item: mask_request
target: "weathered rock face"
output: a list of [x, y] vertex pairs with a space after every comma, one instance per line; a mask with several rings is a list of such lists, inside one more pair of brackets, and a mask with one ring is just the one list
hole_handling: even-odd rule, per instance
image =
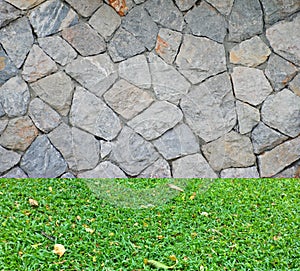
[[259, 178], [259, 174], [256, 167], [254, 166], [255, 167], [241, 168], [231, 168], [222, 170], [220, 174], [221, 178]]
[[15, 167], [13, 168], [6, 173], [6, 174], [1, 176], [1, 178], [28, 178], [28, 177], [24, 171], [20, 168], [19, 167]]
[[0, 146], [0, 174], [8, 170], [14, 166], [18, 163], [21, 157], [22, 156], [17, 153], [12, 151], [7, 150], [4, 148]]
[[70, 4], [76, 11], [84, 17], [88, 17], [92, 15], [103, 3], [103, 1], [101, 0], [87, 0], [83, 1], [71, 0], [66, 0], [66, 2]]
[[197, 1], [198, 0], [175, 0], [175, 2], [177, 6], [181, 11], [185, 11], [191, 8]]
[[41, 3], [45, 1], [46, 0], [4, 0], [7, 2], [11, 4], [20, 9], [25, 10], [29, 9], [40, 4]]
[[17, 69], [15, 66], [4, 51], [2, 47], [0, 45], [0, 84], [2, 84], [6, 82], [7, 80], [16, 75], [17, 75]]
[[20, 11], [14, 7], [3, 0], [0, 0], [0, 28], [6, 25], [20, 16]]
[[236, 103], [236, 108], [239, 126], [239, 131], [241, 134], [245, 134], [252, 131], [253, 127], [257, 125], [260, 120], [260, 115], [259, 110], [245, 103], [238, 101]]
[[171, 178], [171, 172], [170, 167], [166, 160], [159, 158], [159, 159], [147, 168], [140, 174], [136, 177], [141, 178]]
[[221, 14], [225, 15], [229, 15], [231, 11], [233, 4], [234, 0], [207, 0], [208, 4], [209, 3], [217, 9]]
[[127, 178], [127, 177], [122, 170], [115, 165], [110, 162], [106, 161], [102, 162], [95, 168], [91, 170], [78, 174], [79, 178]]
[[296, 75], [298, 76], [294, 76], [296, 77], [290, 82], [289, 87], [296, 95], [300, 96], [300, 74]]

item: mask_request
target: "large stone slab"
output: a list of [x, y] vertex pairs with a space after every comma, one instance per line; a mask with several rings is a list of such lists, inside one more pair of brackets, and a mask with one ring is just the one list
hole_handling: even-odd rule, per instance
[[78, 13], [84, 17], [88, 17], [92, 15], [103, 3], [103, 1], [101, 0], [86, 0], [82, 1], [74, 0], [66, 0], [66, 2], [70, 4]]
[[127, 177], [121, 169], [115, 165], [108, 161], [103, 161], [105, 162], [102, 162], [95, 168], [91, 170], [78, 174], [78, 178], [95, 178], [99, 179], [99, 178], [103, 179], [110, 178], [127, 178]]
[[16, 67], [9, 58], [1, 46], [0, 44], [0, 85], [6, 82], [7, 80], [16, 75], [18, 71]]
[[13, 167], [20, 161], [21, 155], [15, 152], [7, 150], [1, 146], [0, 147], [0, 174], [1, 174]]
[[46, 0], [4, 0], [7, 2], [11, 4], [20, 9], [25, 10], [29, 9], [40, 4], [41, 3], [45, 1]]
[[3, 0], [0, 0], [0, 28], [6, 25], [19, 17], [21, 12], [13, 6], [9, 4]]
[[221, 171], [220, 176], [222, 178], [258, 178], [260, 177], [257, 169], [254, 165], [253, 167], [241, 168], [233, 168], [225, 169]]
[[230, 79], [227, 73], [224, 73], [211, 78], [198, 86], [194, 86], [186, 96], [182, 98], [180, 105], [183, 111], [187, 123], [195, 133], [197, 135], [207, 142], [214, 140], [220, 137], [231, 130], [235, 126], [236, 122], [235, 101], [232, 90]]
[[207, 0], [208, 4], [209, 3], [217, 9], [221, 14], [225, 15], [229, 15], [231, 11], [234, 1], [235, 0]]
[[238, 120], [239, 127], [239, 131], [241, 134], [245, 134], [252, 131], [253, 128], [257, 125], [260, 120], [260, 114], [258, 109], [249, 105], [249, 104], [238, 101], [236, 103], [236, 109]]
[[170, 167], [167, 161], [161, 158], [160, 158], [151, 165], [145, 169], [142, 173], [137, 176], [139, 178], [171, 178], [171, 172]]

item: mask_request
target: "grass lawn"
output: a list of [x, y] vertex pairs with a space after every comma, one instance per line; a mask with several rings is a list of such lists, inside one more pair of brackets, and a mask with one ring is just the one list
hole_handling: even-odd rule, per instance
[[[167, 187], [166, 184], [176, 180], [129, 180], [114, 180], [115, 186], [109, 191], [99, 183], [93, 183], [81, 180], [46, 179], [28, 180], [18, 180], [0, 179], [0, 270], [114, 270], [132, 271], [153, 269], [145, 259], [158, 261], [169, 266], [176, 264], [173, 270], [188, 270], [192, 271], [205, 270], [300, 270], [300, 181], [295, 179], [225, 180], [218, 179], [211, 183], [207, 180], [185, 180], [184, 193]], [[151, 194], [159, 192], [166, 195], [167, 203], [163, 197], [157, 196], [158, 206], [148, 205], [148, 208], [139, 208], [146, 203], [142, 200], [126, 209], [126, 203], [134, 204], [133, 198], [143, 198], [149, 200], [156, 197]], [[54, 244], [62, 244], [67, 250], [61, 258], [53, 252]], [[38, 206], [34, 207], [29, 204], [30, 197], [38, 202]], [[119, 198], [113, 191], [120, 189]]]

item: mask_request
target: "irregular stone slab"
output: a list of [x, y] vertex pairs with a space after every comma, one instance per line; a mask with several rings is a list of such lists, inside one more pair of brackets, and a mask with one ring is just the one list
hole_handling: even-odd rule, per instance
[[106, 53], [100, 55], [89, 57], [79, 57], [73, 61], [66, 67], [66, 71], [69, 75], [83, 86], [99, 97], [108, 89], [114, 84], [118, 77], [117, 68], [115, 64], [114, 64]]
[[172, 129], [168, 131], [160, 137], [152, 142], [156, 148], [162, 154], [164, 158], [168, 160], [180, 157], [189, 154], [200, 152], [199, 143], [189, 127], [185, 124], [179, 124]]
[[89, 23], [105, 40], [108, 40], [119, 26], [120, 26], [121, 22], [121, 18], [120, 17], [114, 10], [114, 9], [109, 6], [105, 4], [104, 4], [96, 11], [94, 15], [90, 18]]
[[195, 133], [197, 135], [207, 142], [214, 140], [220, 137], [231, 130], [236, 124], [235, 100], [233, 94], [230, 79], [227, 72], [209, 79], [203, 83], [197, 86], [194, 86], [186, 96], [182, 98], [180, 105], [183, 111], [187, 123]]
[[138, 55], [123, 61], [119, 64], [119, 75], [126, 80], [131, 83], [141, 88], [150, 88], [151, 86], [151, 77], [149, 68], [147, 60], [145, 56], [146, 55]]
[[23, 78], [28, 82], [33, 82], [41, 78], [57, 71], [57, 67], [55, 63], [50, 57], [46, 55], [40, 47], [36, 45], [33, 45], [25, 62], [22, 73]]
[[103, 141], [105, 140], [100, 140], [100, 155], [102, 159], [103, 159], [108, 156], [111, 152], [112, 148], [112, 144], [111, 142]]
[[48, 136], [51, 142], [61, 153], [64, 158], [67, 162], [70, 169], [77, 171], [92, 169], [98, 164], [99, 158], [99, 143], [94, 136], [75, 127], [70, 127], [63, 123], [58, 127], [51, 132]]
[[25, 117], [14, 118], [14, 119], [9, 120], [8, 124], [5, 130], [0, 137], [0, 144], [4, 147], [15, 150], [25, 151], [36, 137], [38, 135], [38, 131], [29, 117], [25, 116]]
[[115, 165], [108, 161], [103, 161], [105, 162], [100, 163], [95, 169], [78, 174], [78, 178], [102, 178], [100, 179], [107, 178], [127, 178], [127, 177], [121, 169]]
[[27, 174], [31, 178], [55, 178], [59, 176], [64, 173], [67, 168], [67, 165], [61, 155], [53, 146], [50, 142], [46, 135], [42, 135], [36, 138], [36, 139], [27, 150], [23, 156], [21, 160], [20, 166]]
[[291, 166], [285, 169], [279, 173], [273, 176], [273, 178], [300, 178], [300, 160], [299, 160], [296, 162]]
[[221, 178], [259, 178], [259, 174], [257, 169], [254, 165], [253, 167], [243, 168], [231, 168], [222, 170], [220, 174]]
[[61, 176], [60, 177], [60, 178], [65, 179], [71, 179], [76, 178], [72, 173], [68, 172], [66, 173], [65, 173]]
[[250, 67], [255, 67], [265, 62], [270, 54], [271, 54], [271, 52], [268, 46], [257, 36], [256, 36], [252, 38], [244, 41], [237, 45], [232, 48], [230, 52], [230, 62], [234, 64], [239, 64]]
[[88, 24], [84, 23], [79, 23], [75, 25], [68, 28], [65, 28], [62, 32], [62, 37], [67, 41], [83, 56], [87, 56], [99, 54], [105, 51], [106, 49], [106, 45], [104, 39], [100, 36], [98, 35], [96, 31], [91, 28]]
[[155, 45], [158, 32], [158, 26], [156, 25], [148, 14], [143, 7], [139, 6], [138, 6], [134, 8], [127, 14], [122, 23], [122, 27], [132, 34], [135, 38], [141, 42], [149, 51], [151, 51]]
[[0, 85], [4, 83], [9, 79], [14, 76], [17, 75], [18, 70], [6, 54], [0, 44]]
[[6, 119], [0, 119], [0, 135], [1, 135], [7, 126], [8, 122], [8, 120]]
[[195, 84], [199, 83], [209, 77], [216, 74], [226, 71], [226, 63], [224, 47], [222, 45], [215, 42], [209, 39], [200, 37], [195, 37], [191, 35], [184, 35], [184, 39], [175, 63], [178, 67], [180, 72], [192, 83]]
[[114, 62], [118, 62], [134, 56], [144, 52], [146, 49], [141, 42], [136, 39], [132, 34], [124, 29], [120, 28], [114, 35], [108, 45], [108, 51]]
[[[21, 67], [27, 55], [30, 50], [33, 43], [33, 37], [31, 27], [27, 18], [23, 17], [16, 20], [0, 30], [0, 40], [2, 45], [9, 57], [13, 62], [17, 68]], [[11, 34], [14, 33], [14, 35]]]
[[83, 1], [73, 0], [66, 0], [66, 2], [70, 4], [78, 13], [84, 17], [88, 17], [92, 15], [103, 3], [103, 1], [101, 0], [87, 0]]
[[[15, 152], [7, 150], [1, 146], [0, 147], [0, 174], [1, 174], [6, 171], [13, 167], [20, 161], [21, 155]], [[3, 175], [2, 177], [4, 177]]]
[[159, 158], [159, 159], [147, 168], [140, 174], [136, 177], [141, 178], [171, 178], [171, 172], [170, 167], [167, 161], [161, 158]]
[[145, 4], [144, 6], [147, 10], [154, 21], [167, 28], [169, 28], [173, 30], [182, 31], [184, 24], [184, 22], [182, 14], [174, 4], [172, 0], [148, 0]]
[[231, 13], [229, 17], [229, 32], [228, 39], [231, 41], [236, 41], [238, 42], [246, 39], [263, 32], [263, 15], [260, 4], [259, 0], [243, 1], [245, 0], [236, 0], [233, 5]]
[[239, 131], [241, 134], [245, 134], [252, 131], [253, 127], [257, 125], [260, 120], [260, 115], [259, 110], [245, 103], [238, 101], [236, 103], [236, 108], [239, 126]]
[[16, 178], [20, 179], [24, 178], [28, 178], [28, 177], [24, 171], [20, 168], [19, 167], [15, 167], [13, 168], [8, 172], [6, 174], [1, 176], [1, 178]]
[[78, 56], [75, 50], [64, 40], [61, 37], [57, 36], [49, 36], [51, 37], [39, 38], [38, 40], [40, 47], [53, 59], [58, 63], [63, 66], [69, 63]]
[[187, 25], [193, 35], [198, 36], [204, 36], [218, 42], [222, 43], [227, 33], [227, 23], [224, 17], [209, 5], [205, 2], [201, 2], [199, 6], [195, 7], [185, 15], [185, 20], [187, 23]]
[[[299, 66], [300, 64], [300, 31], [295, 31], [296, 29], [300, 29], [300, 16], [299, 14], [291, 21], [282, 21], [274, 25], [266, 30], [266, 35], [274, 51], [280, 55], [284, 58]], [[289, 37], [288, 39], [285, 37]]]
[[152, 79], [152, 84], [157, 100], [166, 100], [171, 102], [177, 104], [182, 97], [188, 92], [190, 87], [190, 83], [172, 66], [167, 64], [160, 58], [152, 53], [148, 56], [149, 63]]
[[198, 0], [175, 0], [175, 2], [178, 8], [182, 11], [186, 11], [190, 9], [197, 1]]
[[[5, 114], [5, 112], [1, 103], [0, 104], [0, 117], [4, 116]], [[1, 132], [1, 119], [0, 121], [0, 134]]]
[[144, 140], [140, 135], [136, 134], [133, 130], [126, 126], [122, 130], [118, 137], [116, 141], [112, 143], [112, 151], [110, 155], [110, 159], [116, 163], [123, 170], [128, 174], [132, 176], [135, 176], [139, 174], [146, 168], [159, 158], [159, 154], [155, 150], [152, 144]]
[[263, 122], [269, 126], [278, 130], [286, 135], [293, 137], [297, 137], [300, 133], [300, 97], [296, 95], [288, 89], [285, 89], [276, 94], [268, 97], [263, 104], [261, 111], [262, 117]]
[[181, 121], [183, 116], [181, 111], [174, 105], [168, 102], [162, 101], [158, 101], [153, 103], [150, 107], [127, 123], [127, 124], [146, 139], [151, 140], [157, 138], [163, 134], [163, 133], [172, 128], [179, 122]]
[[17, 9], [11, 5], [6, 2], [2, 0], [0, 0], [0, 28], [6, 25], [12, 21], [16, 19], [20, 16], [21, 12]]
[[201, 154], [197, 153], [180, 158], [172, 162], [172, 166], [173, 178], [216, 178], [218, 177], [216, 173], [215, 173], [207, 162]]
[[254, 153], [258, 154], [263, 152], [266, 150], [270, 150], [284, 141], [288, 139], [288, 137], [283, 135], [267, 126], [262, 122], [260, 122], [254, 129], [252, 132], [251, 138], [253, 146], [254, 152]]
[[208, 4], [209, 3], [217, 9], [221, 14], [225, 15], [229, 15], [231, 11], [233, 4], [234, 0], [207, 0]]
[[108, 105], [116, 112], [126, 119], [131, 119], [137, 115], [142, 111], [148, 107], [154, 100], [151, 95], [147, 92], [138, 88], [133, 85], [122, 79], [116, 83], [111, 89], [104, 94], [104, 98]]
[[61, 118], [59, 114], [48, 105], [38, 98], [36, 98], [32, 100], [30, 104], [28, 113], [35, 125], [38, 129], [46, 133], [50, 132], [51, 131], [59, 125], [61, 121]]
[[232, 79], [234, 87], [234, 90], [236, 98], [255, 106], [263, 102], [269, 94], [273, 91], [271, 86], [264, 74], [261, 70], [253, 68], [243, 67], [234, 67], [232, 75]]
[[292, 91], [297, 95], [300, 96], [300, 74], [299, 74], [290, 82], [289, 86]]
[[171, 65], [174, 61], [177, 55], [179, 47], [181, 43], [182, 38], [182, 34], [178, 32], [165, 28], [161, 28], [159, 31], [157, 38], [155, 50], [158, 55], [167, 63]]
[[30, 85], [32, 89], [40, 98], [51, 106], [61, 114], [61, 115], [65, 116], [69, 113], [71, 103], [74, 86], [70, 78], [64, 72], [60, 71], [56, 73], [51, 75], [50, 75], [35, 82]]
[[56, 33], [65, 28], [73, 25], [78, 22], [78, 15], [70, 8], [59, 0], [48, 0], [31, 11], [29, 17], [32, 27], [33, 25], [34, 31], [38, 37], [44, 37]]
[[296, 75], [297, 71], [297, 69], [293, 64], [278, 56], [274, 54], [272, 54], [268, 60], [268, 64], [265, 70], [265, 73], [268, 78], [276, 91], [278, 91], [284, 88], [292, 78]]
[[70, 121], [72, 125], [82, 129], [106, 140], [112, 140], [117, 136], [121, 129], [121, 122], [117, 116], [102, 100], [86, 90], [80, 87], [77, 87], [73, 97], [73, 101], [70, 113]]
[[27, 84], [18, 76], [17, 76], [10, 79], [4, 84], [0, 87], [0, 103], [2, 106], [4, 111], [8, 116], [9, 117], [13, 117], [22, 116], [26, 114], [28, 106], [30, 99], [30, 93]]
[[258, 159], [260, 167], [260, 173], [261, 177], [271, 177], [273, 176], [300, 158], [300, 137], [285, 142], [271, 150], [263, 153], [262, 155], [258, 156]]
[[202, 150], [209, 163], [213, 169], [217, 171], [228, 168], [235, 167], [248, 167], [254, 165], [256, 159], [253, 153], [252, 145], [250, 140], [247, 136], [241, 135], [233, 131], [218, 139], [205, 145], [203, 145]]
[[41, 3], [45, 1], [46, 0], [4, 0], [7, 2], [11, 4], [20, 9], [25, 10], [29, 9], [40, 4]]

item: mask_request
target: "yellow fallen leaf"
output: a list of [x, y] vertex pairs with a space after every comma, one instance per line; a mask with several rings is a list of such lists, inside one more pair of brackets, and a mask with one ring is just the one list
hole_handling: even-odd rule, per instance
[[61, 257], [63, 256], [66, 250], [64, 246], [60, 244], [56, 244], [55, 243], [53, 252]]
[[51, 186], [48, 188], [51, 193], [52, 193], [53, 190]]
[[176, 256], [174, 255], [170, 255], [169, 257], [171, 260], [176, 262], [177, 260]]
[[31, 247], [36, 248], [41, 245], [43, 244], [40, 243], [35, 244], [31, 245]]
[[206, 216], [210, 215], [206, 212], [201, 212], [201, 215], [208, 217]]
[[38, 207], [38, 205], [39, 205], [37, 201], [31, 198], [30, 197], [29, 202], [30, 206], [33, 207]]
[[181, 188], [173, 184], [168, 184], [168, 187], [175, 190], [182, 192], [183, 192], [185, 191]]
[[194, 200], [196, 196], [196, 192], [192, 192], [194, 193], [190, 196], [190, 200]]
[[93, 234], [95, 231], [94, 229], [89, 228], [85, 228], [85, 230], [89, 233]]

